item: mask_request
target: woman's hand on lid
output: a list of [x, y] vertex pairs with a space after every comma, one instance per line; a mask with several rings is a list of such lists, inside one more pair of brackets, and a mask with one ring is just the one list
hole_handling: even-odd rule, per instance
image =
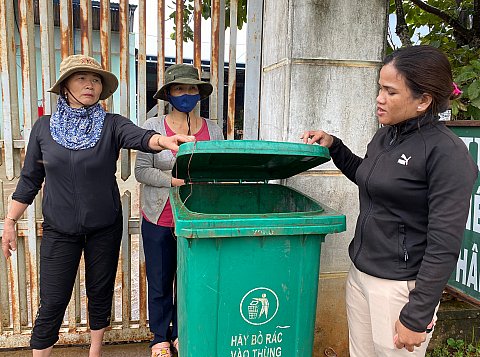
[[322, 146], [329, 148], [330, 148], [333, 143], [333, 137], [329, 134], [325, 132], [322, 130], [316, 130], [314, 131], [305, 131], [301, 137], [301, 138], [305, 144], [312, 144], [317, 143]]

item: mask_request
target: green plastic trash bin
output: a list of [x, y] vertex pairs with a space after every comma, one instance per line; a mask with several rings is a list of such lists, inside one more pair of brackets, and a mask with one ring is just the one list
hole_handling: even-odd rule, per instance
[[321, 246], [326, 234], [345, 231], [345, 216], [337, 213], [327, 207], [291, 188], [276, 184], [268, 184], [267, 180], [287, 178], [330, 160], [328, 149], [317, 145], [260, 141], [204, 141], [181, 145], [172, 175], [186, 180], [189, 184], [171, 189], [170, 197], [175, 223], [178, 251], [177, 285], [180, 357], [312, 357]]

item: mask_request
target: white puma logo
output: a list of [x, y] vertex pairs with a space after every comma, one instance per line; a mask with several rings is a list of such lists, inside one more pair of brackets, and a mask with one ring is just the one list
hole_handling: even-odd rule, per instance
[[407, 158], [405, 155], [406, 154], [402, 154], [400, 159], [398, 159], [397, 163], [401, 164], [402, 165], [407, 166], [409, 161], [411, 158], [411, 156]]

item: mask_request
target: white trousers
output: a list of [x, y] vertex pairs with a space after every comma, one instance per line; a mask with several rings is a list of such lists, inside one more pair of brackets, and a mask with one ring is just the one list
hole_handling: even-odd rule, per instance
[[[346, 286], [346, 295], [347, 315], [349, 331], [349, 347], [350, 357], [398, 357], [402, 356], [415, 357], [424, 356], [433, 331], [427, 335], [426, 341], [412, 352], [405, 349], [397, 349], [394, 344], [395, 328], [395, 323], [398, 319], [401, 310], [408, 301], [409, 293], [415, 286], [415, 281], [399, 281], [377, 278], [361, 272], [352, 265], [348, 275]], [[436, 310], [434, 318], [436, 321]]]

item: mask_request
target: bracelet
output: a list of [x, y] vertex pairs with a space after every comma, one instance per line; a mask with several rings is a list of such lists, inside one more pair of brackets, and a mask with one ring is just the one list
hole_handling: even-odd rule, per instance
[[7, 216], [4, 218], [11, 220], [16, 224], [17, 223], [17, 219], [12, 218], [12, 217]]

